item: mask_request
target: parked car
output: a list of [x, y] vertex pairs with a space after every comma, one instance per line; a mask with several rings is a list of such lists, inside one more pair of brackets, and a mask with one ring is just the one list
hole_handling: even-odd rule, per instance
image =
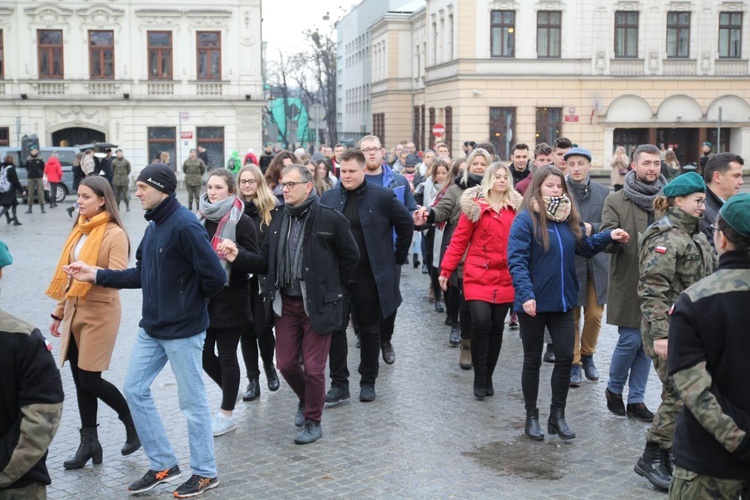
[[[40, 147], [39, 154], [46, 163], [53, 151], [57, 151], [62, 166], [63, 174], [61, 182], [58, 186], [55, 198], [57, 203], [63, 203], [67, 195], [73, 192], [73, 179], [72, 168], [76, 155], [81, 150], [77, 147]], [[16, 167], [16, 171], [20, 182], [25, 188], [27, 183], [27, 171], [25, 165], [25, 158], [21, 158], [21, 148], [17, 147], [0, 147], [0, 159], [10, 155], [14, 157]], [[45, 189], [45, 201], [49, 202], [50, 198], [50, 193]], [[20, 198], [23, 193], [16, 193]]]

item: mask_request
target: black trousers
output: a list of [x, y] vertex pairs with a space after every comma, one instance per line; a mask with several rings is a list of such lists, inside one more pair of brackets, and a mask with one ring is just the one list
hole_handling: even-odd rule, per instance
[[78, 365], [79, 353], [75, 339], [71, 331], [67, 355], [76, 390], [79, 411], [82, 428], [92, 428], [97, 426], [98, 405], [98, 399], [100, 399], [117, 413], [120, 420], [131, 414], [123, 395], [114, 385], [102, 378], [102, 372], [93, 372], [80, 369]]
[[551, 390], [552, 394], [551, 407], [565, 409], [569, 387], [574, 343], [574, 314], [572, 310], [567, 312], [538, 313], [534, 318], [522, 312], [518, 313], [524, 353], [524, 361], [522, 375], [522, 386], [526, 410], [536, 409], [539, 384], [539, 373], [542, 360], [545, 326], [549, 330], [553, 343], [553, 348], [556, 360], [551, 377]]
[[265, 305], [261, 297], [257, 292], [257, 283], [251, 290], [250, 298], [253, 316], [253, 322], [243, 329], [241, 340], [241, 350], [246, 369], [247, 379], [258, 379], [260, 374], [258, 359], [259, 352], [264, 366], [272, 366], [275, 348], [275, 340], [272, 325], [266, 323], [266, 316]]
[[[379, 359], [381, 342], [380, 333], [382, 317], [376, 283], [373, 278], [359, 281], [349, 282], [344, 290], [344, 298], [343, 307], [344, 317], [348, 318], [351, 310], [356, 318], [360, 339], [360, 358], [359, 373], [361, 377], [360, 386], [374, 385], [379, 372]], [[332, 332], [329, 362], [330, 374], [332, 385], [348, 387], [349, 372], [347, 367], [348, 347], [345, 329]]]
[[474, 371], [476, 377], [486, 377], [487, 380], [491, 380], [501, 351], [503, 337], [504, 321], [505, 317], [512, 304], [493, 304], [481, 301], [472, 300], [465, 302], [471, 313], [471, 348]]
[[[237, 354], [237, 349], [240, 337], [245, 327], [225, 329], [216, 329], [208, 328], [206, 335], [202, 358], [204, 370], [209, 376], [222, 389], [222, 398], [221, 409], [227, 411], [233, 411], [236, 403], [240, 381], [240, 369]], [[218, 357], [215, 352], [215, 346], [218, 351]]]

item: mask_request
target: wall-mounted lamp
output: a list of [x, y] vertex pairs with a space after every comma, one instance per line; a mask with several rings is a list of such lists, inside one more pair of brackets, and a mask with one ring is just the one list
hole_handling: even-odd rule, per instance
[[251, 100], [252, 97], [251, 94], [246, 94], [245, 97], [246, 100]]
[[476, 97], [482, 96], [482, 92], [478, 90], [474, 89], [476, 90], [473, 90], [473, 95]]
[[676, 114], [676, 119], [677, 121], [681, 121], [683, 117], [683, 115], [682, 114], [678, 114], [677, 116]]
[[24, 100], [28, 99], [28, 95], [23, 93], [21, 94], [20, 95], [21, 99]]
[[126, 100], [130, 98], [130, 94], [128, 93], [123, 93], [123, 98], [126, 99]]

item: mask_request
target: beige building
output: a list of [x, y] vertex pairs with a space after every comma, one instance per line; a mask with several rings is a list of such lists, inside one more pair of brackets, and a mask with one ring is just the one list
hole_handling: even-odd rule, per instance
[[[463, 141], [493, 141], [500, 157], [507, 160], [513, 143], [551, 142], [561, 135], [593, 151], [595, 166], [607, 165], [615, 146], [624, 145], [630, 150], [645, 142], [674, 149], [682, 163], [698, 161], [702, 142], [713, 142], [714, 148], [750, 157], [750, 37], [749, 0], [660, 1], [554, 0], [534, 2], [494, 0], [428, 0], [410, 12], [388, 12], [370, 25], [372, 129], [390, 147], [402, 139], [414, 140], [422, 149], [434, 144], [433, 125], [445, 125], [445, 139], [457, 156]], [[721, 115], [721, 135], [716, 134]]]
[[198, 0], [163, 0], [156, 5], [144, 0], [99, 1], [95, 0], [68, 0], [61, 2], [23, 0], [0, 3], [0, 146], [17, 146], [23, 134], [37, 134], [42, 146], [72, 145], [102, 140], [119, 145], [138, 171], [159, 151], [169, 151], [173, 163], [181, 163], [191, 148], [202, 145], [208, 149], [211, 166], [221, 166], [232, 149], [261, 148], [263, 96], [262, 91], [261, 0], [226, 0], [214, 6]]

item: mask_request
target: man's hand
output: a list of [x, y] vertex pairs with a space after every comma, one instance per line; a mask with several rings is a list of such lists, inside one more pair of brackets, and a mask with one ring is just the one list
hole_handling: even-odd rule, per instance
[[426, 208], [421, 206], [412, 213], [414, 224], [416, 226], [421, 226], [425, 223], [427, 216], [427, 212], [422, 211]]
[[660, 339], [654, 341], [654, 351], [658, 356], [664, 360], [667, 360], [668, 352], [668, 339]]
[[77, 261], [65, 266], [61, 269], [69, 276], [78, 281], [92, 283], [95, 281], [97, 269], [81, 261]]

